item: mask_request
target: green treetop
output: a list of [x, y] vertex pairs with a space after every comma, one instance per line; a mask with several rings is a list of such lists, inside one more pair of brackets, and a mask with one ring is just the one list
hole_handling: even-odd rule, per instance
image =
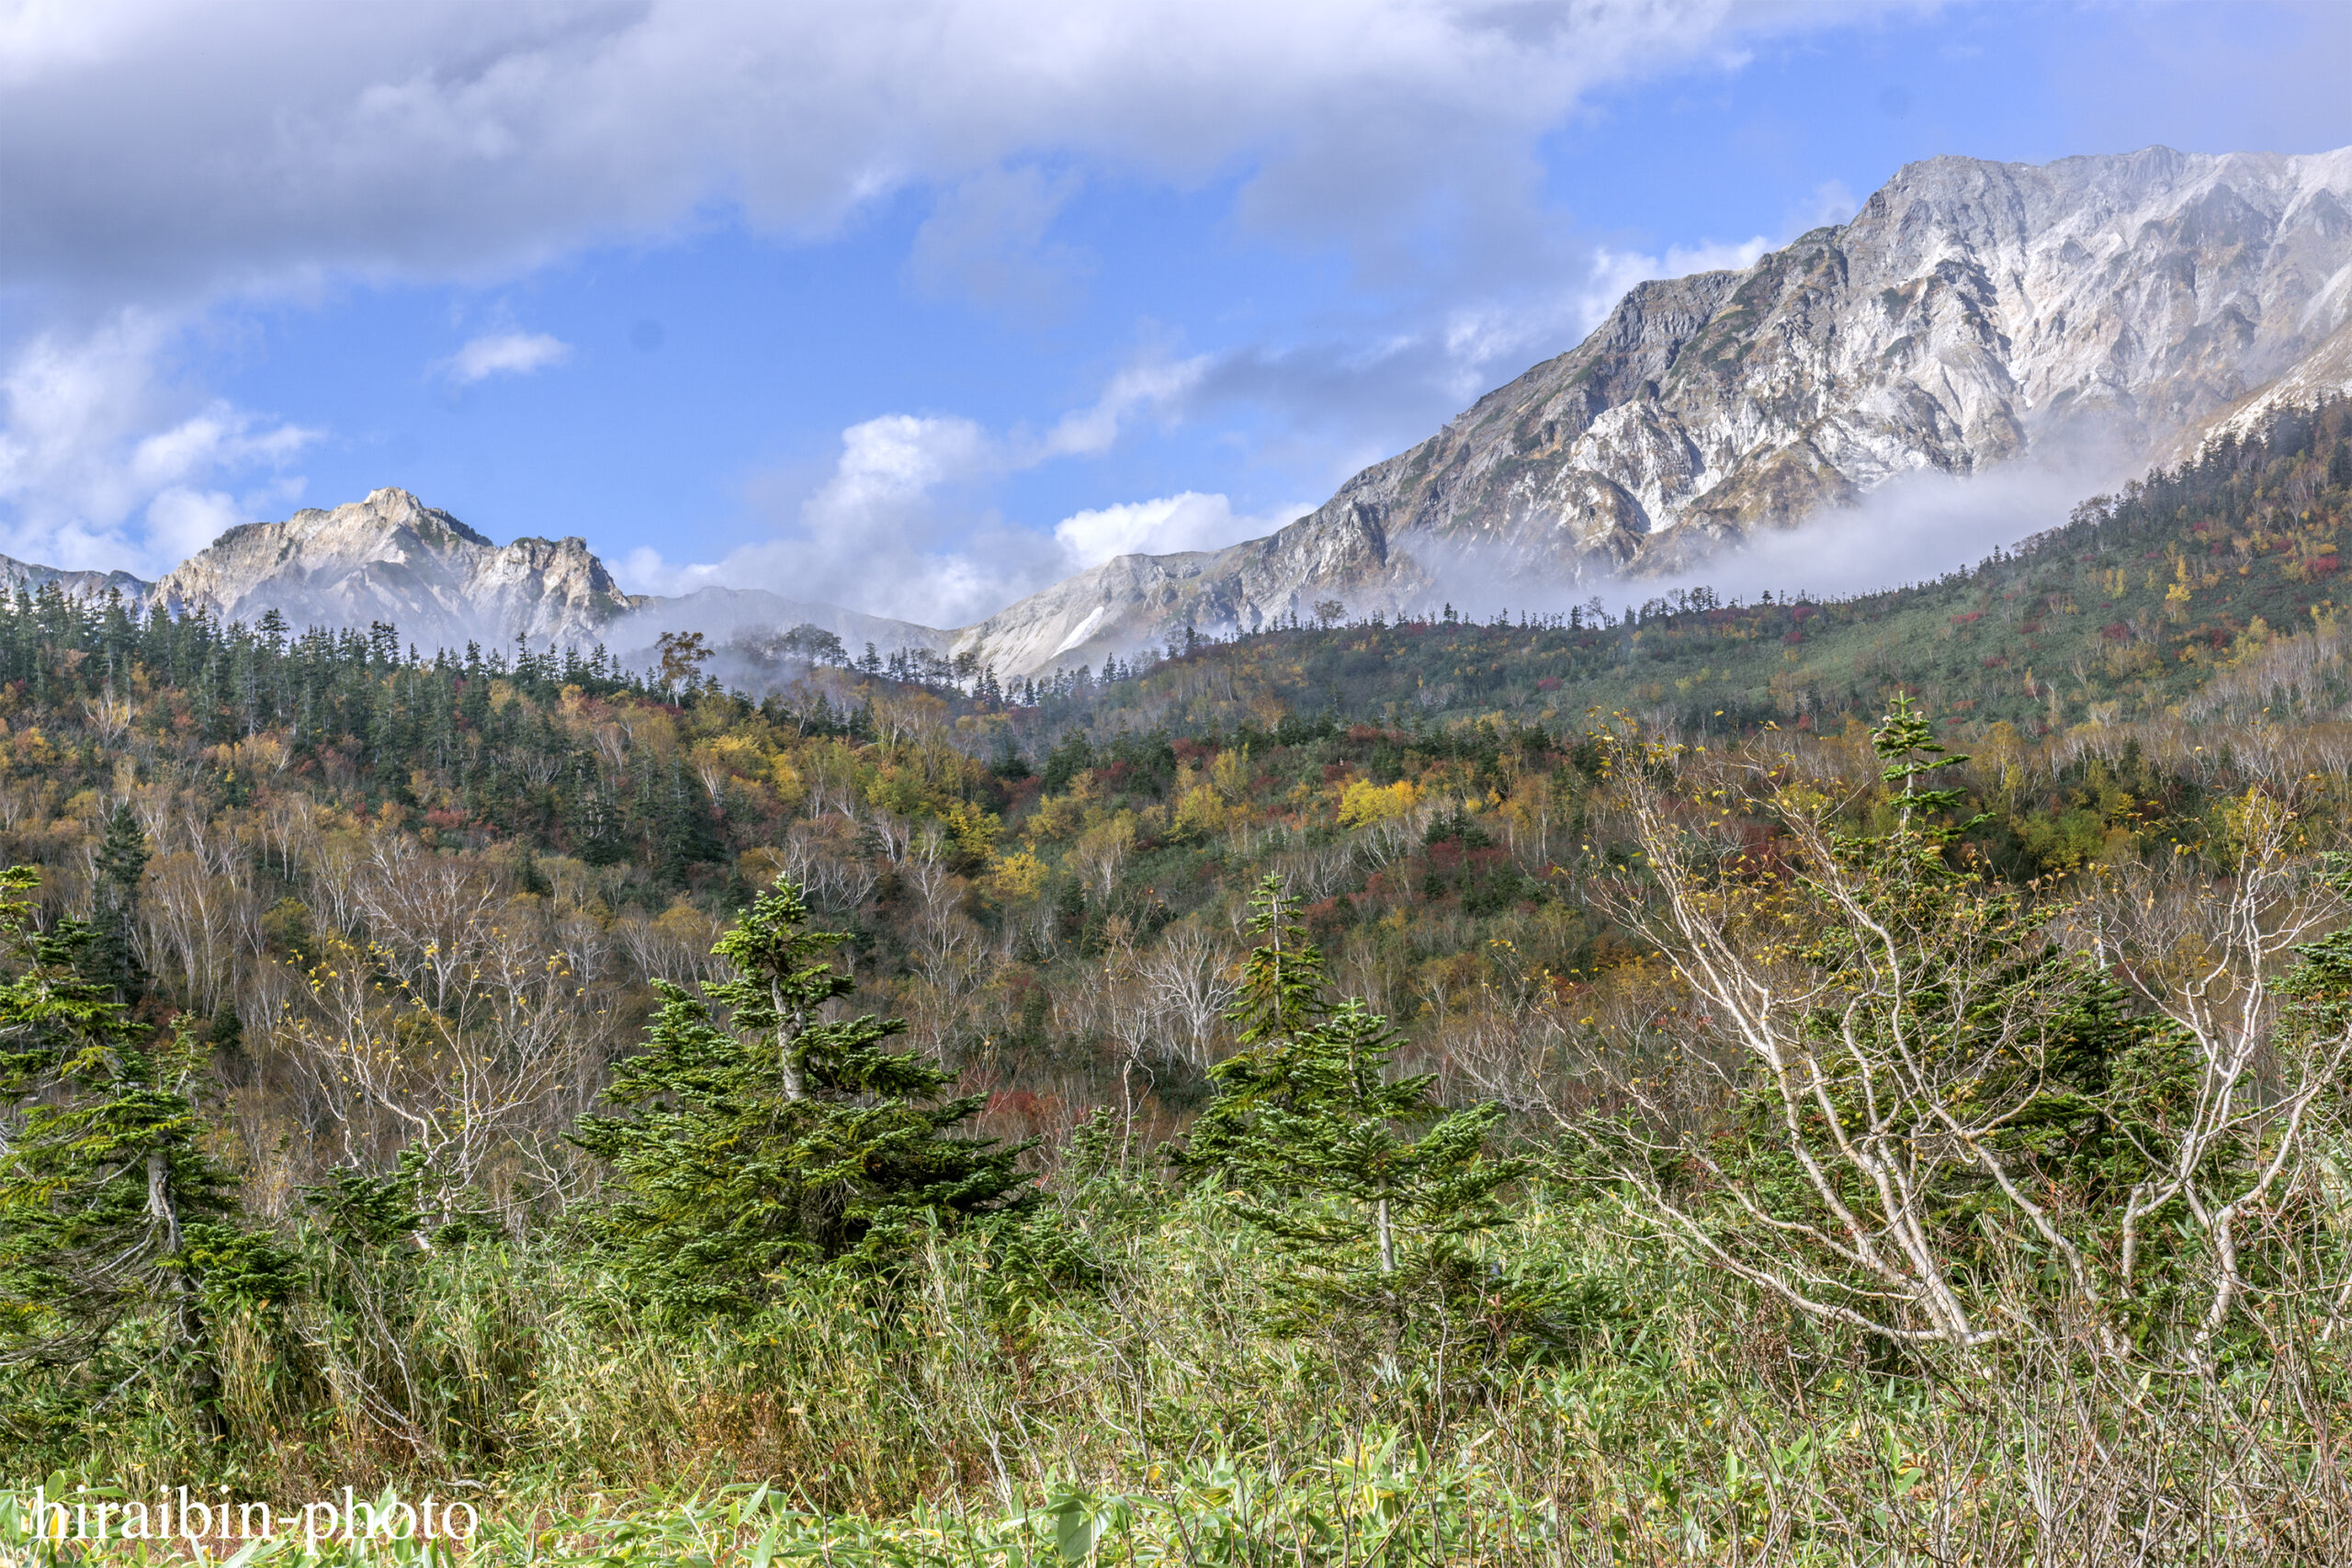
[[[26, 902], [0, 901], [0, 953], [12, 971], [0, 987], [0, 1363], [28, 1364], [70, 1375], [103, 1355], [119, 1326], [136, 1319], [161, 1319], [168, 1344], [190, 1373], [201, 1409], [216, 1384], [206, 1298], [221, 1283], [235, 1296], [281, 1296], [287, 1284], [268, 1247], [234, 1230], [229, 1179], [200, 1145], [207, 1124], [190, 1093], [201, 1073], [202, 1052], [187, 1038], [156, 1040], [91, 973], [95, 935], [89, 923], [61, 919], [47, 933], [34, 931]], [[37, 874], [20, 866], [0, 874], [0, 889], [32, 887]]]
[[1934, 738], [1931, 723], [1905, 693], [1898, 692], [1878, 726], [1871, 731], [1871, 747], [1883, 764], [1882, 779], [1897, 787], [1898, 836], [1916, 840], [1920, 845], [1939, 850], [1984, 818], [1978, 818], [1955, 825], [1934, 823], [1930, 818], [1957, 809], [1965, 798], [1965, 790], [1957, 786], [1922, 787], [1922, 782], [1941, 772], [1966, 764], [1970, 758], [1951, 753]]
[[842, 935], [806, 930], [807, 911], [797, 890], [783, 886], [758, 898], [716, 946], [735, 976], [706, 987], [707, 1002], [667, 984], [641, 1053], [620, 1065], [607, 1097], [628, 1114], [582, 1118], [575, 1140], [612, 1164], [616, 1193], [596, 1223], [630, 1280], [655, 1301], [694, 1312], [749, 1310], [767, 1296], [780, 1269], [836, 1262], [868, 1268], [888, 1264], [926, 1228], [1028, 1205], [1035, 1192], [1015, 1164], [1026, 1147], [953, 1134], [985, 1101], [981, 1095], [940, 1100], [955, 1076], [925, 1055], [884, 1048], [905, 1026], [903, 1020], [824, 1019], [825, 1005], [854, 987], [827, 959]]
[[1178, 1165], [1222, 1179], [1245, 1220], [1287, 1245], [1331, 1287], [1354, 1294], [1366, 1284], [1393, 1305], [1400, 1278], [1441, 1267], [1458, 1240], [1498, 1224], [1496, 1190], [1520, 1172], [1516, 1162], [1487, 1157], [1484, 1147], [1502, 1111], [1491, 1103], [1445, 1113], [1431, 1095], [1435, 1075], [1389, 1077], [1396, 1036], [1359, 998], [1332, 1008], [1324, 993], [1322, 959], [1295, 921], [1278, 878], [1269, 878], [1255, 894], [1252, 929], [1261, 940], [1245, 966], [1243, 989], [1231, 1016], [1244, 1026], [1244, 1050], [1210, 1069], [1216, 1098], [1195, 1124]]
[[1314, 1021], [1329, 1011], [1324, 957], [1289, 913], [1289, 902], [1281, 875], [1268, 874], [1251, 895], [1252, 919], [1250, 929], [1261, 939], [1245, 960], [1238, 998], [1229, 1016], [1241, 1026], [1239, 1041], [1245, 1047], [1295, 1038], [1308, 1032]]

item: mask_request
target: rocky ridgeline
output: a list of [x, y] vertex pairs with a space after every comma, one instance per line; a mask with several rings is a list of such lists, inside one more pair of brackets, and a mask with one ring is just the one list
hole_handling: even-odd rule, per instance
[[2218, 430], [2245, 429], [2273, 407], [2352, 388], [2352, 149], [2311, 156], [2184, 154], [2163, 148], [2032, 166], [1945, 156], [1905, 168], [1847, 224], [1815, 230], [1748, 267], [1637, 285], [1584, 343], [1483, 398], [1426, 442], [1359, 473], [1319, 510], [1270, 536], [1213, 552], [1119, 558], [1032, 595], [973, 626], [948, 632], [745, 589], [665, 599], [628, 595], [581, 538], [494, 543], [403, 491], [234, 529], [151, 586], [122, 573], [66, 572], [0, 559], [0, 587], [55, 581], [76, 594], [115, 587], [162, 607], [252, 622], [273, 606], [293, 626], [390, 621], [419, 646], [511, 639], [639, 650], [665, 630], [697, 628], [751, 649], [805, 622], [862, 645], [969, 653], [1010, 676], [1163, 643], [1191, 626], [1214, 636], [1313, 615], [1333, 600], [1353, 614], [1430, 606], [1440, 597], [1517, 604], [1606, 575], [1683, 568], [1718, 542], [1853, 502], [1892, 478], [1926, 469], [1964, 476], [2031, 452], [2094, 439], [2140, 461], [2171, 458]]
[[380, 489], [361, 501], [327, 510], [303, 509], [284, 522], [248, 524], [230, 530], [151, 586], [148, 603], [178, 614], [200, 610], [220, 619], [253, 624], [273, 607], [292, 626], [394, 624], [404, 638], [424, 648], [527, 637], [536, 644], [592, 646], [608, 622], [642, 603], [621, 590], [582, 538], [523, 538], [503, 547], [401, 489]]
[[523, 538], [503, 546], [403, 490], [388, 488], [333, 510], [304, 509], [285, 521], [240, 525], [152, 584], [125, 572], [66, 571], [0, 557], [0, 592], [53, 582], [74, 596], [96, 597], [112, 589], [152, 608], [253, 625], [275, 608], [291, 627], [396, 626], [403, 640], [420, 647], [501, 646], [522, 635], [538, 648], [605, 644], [622, 656], [647, 654], [665, 630], [702, 629], [715, 646], [736, 640], [753, 649], [775, 632], [811, 623], [837, 635], [853, 654], [869, 640], [883, 649], [944, 649], [951, 634], [755, 590], [707, 589], [681, 598], [628, 594], [582, 538]]
[[1263, 626], [1338, 598], [1354, 613], [1429, 604], [1440, 594], [1681, 567], [1726, 536], [1790, 524], [1918, 469], [1966, 475], [2041, 446], [2092, 437], [2148, 458], [2172, 453], [2216, 423], [2352, 385], [2352, 149], [2315, 156], [2194, 155], [2160, 149], [2033, 166], [1945, 156], [1905, 168], [1845, 225], [1816, 230], [1747, 268], [1639, 284], [1583, 344], [1486, 396], [1426, 442], [1359, 473], [1319, 510], [1272, 536], [1213, 553], [1117, 559], [1024, 600], [964, 633], [958, 640], [1016, 670], [1159, 640], [1189, 622], [1207, 633]]

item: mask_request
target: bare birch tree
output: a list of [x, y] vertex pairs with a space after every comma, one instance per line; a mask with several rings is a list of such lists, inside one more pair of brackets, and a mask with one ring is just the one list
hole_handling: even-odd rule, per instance
[[[2152, 1231], [2188, 1228], [2200, 1243], [2204, 1307], [2194, 1339], [2201, 1349], [2257, 1287], [2249, 1277], [2248, 1240], [2276, 1236], [2292, 1204], [2313, 1204], [2342, 1218], [2347, 1207], [2313, 1156], [2343, 1146], [2342, 1087], [2352, 1060], [2352, 1028], [2340, 1017], [2282, 1018], [2299, 987], [2288, 971], [2299, 954], [2319, 967], [2342, 959], [2314, 942], [2346, 925], [2352, 878], [2341, 863], [2310, 854], [2300, 816], [2281, 791], [2255, 786], [2227, 805], [2201, 869], [2184, 852], [2177, 864], [2116, 877], [2078, 924], [2087, 948], [2152, 1010], [2169, 1021], [2194, 1051], [2193, 1091], [2154, 1114], [2148, 1173], [2129, 1190], [2117, 1223], [2121, 1276], [2133, 1279]], [[2338, 1247], [2322, 1282], [2332, 1335], [2352, 1304], [2352, 1275]]]
[[1216, 1057], [1216, 1045], [1238, 987], [1237, 955], [1208, 931], [1188, 924], [1170, 931], [1141, 963], [1142, 976], [1161, 1012], [1178, 1026], [1173, 1037], [1185, 1062], [1204, 1072]]
[[[2267, 983], [2290, 950], [2340, 919], [2340, 899], [2294, 865], [2289, 813], [2262, 795], [2237, 804], [2223, 874], [2143, 887], [2088, 917], [2095, 957], [2126, 973], [2143, 1009], [2134, 1016], [2099, 966], [2057, 950], [2058, 917], [1951, 863], [1953, 829], [1935, 825], [1959, 794], [1920, 786], [1944, 761], [1923, 723], [1901, 703], [1875, 736], [1890, 792], [1819, 790], [1752, 767], [1711, 767], [1657, 746], [1621, 756], [1622, 804], [1648, 875], [1615, 885], [1617, 913], [1662, 953], [1680, 989], [1663, 1022], [1682, 1054], [1615, 1078], [1634, 1113], [1610, 1141], [1620, 1190], [1635, 1212], [1697, 1254], [1810, 1315], [1892, 1339], [1974, 1348], [2014, 1338], [2074, 1339], [2107, 1359], [2206, 1363], [2210, 1343], [2254, 1288], [2241, 1256], [2244, 1229], [2277, 1224], [2284, 1196], [2307, 1176], [2316, 1127], [2352, 1042], [2341, 1019], [2283, 1032]], [[1712, 1086], [1712, 1116], [1690, 1116], [1693, 1082]], [[1734, 818], [1744, 811], [1770, 824], [1768, 844]], [[1873, 810], [1893, 822], [1874, 834], [1852, 824]], [[1680, 793], [1643, 781], [1679, 772]]]

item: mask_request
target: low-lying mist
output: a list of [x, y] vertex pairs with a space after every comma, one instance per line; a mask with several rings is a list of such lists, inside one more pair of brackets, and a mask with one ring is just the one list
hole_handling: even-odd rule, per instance
[[[1555, 616], [1574, 609], [1619, 615], [1661, 597], [1704, 587], [1726, 602], [1774, 597], [1845, 598], [1933, 580], [2061, 525], [2084, 500], [2111, 489], [2143, 464], [2120, 440], [2080, 438], [1972, 476], [1928, 470], [1901, 475], [1876, 487], [1854, 505], [1829, 510], [1795, 527], [1765, 529], [1713, 547], [1695, 539], [1681, 552], [1688, 564], [1672, 570], [1616, 570], [1589, 557], [1567, 561], [1525, 546], [1414, 540], [1408, 581], [1330, 592], [1348, 620], [1374, 614], [1435, 618], [1446, 607], [1477, 621], [1500, 612]], [[614, 646], [637, 664], [650, 662], [656, 639], [664, 632], [702, 631], [715, 657], [708, 671], [755, 694], [775, 689], [810, 670], [804, 649], [782, 646], [796, 625], [837, 635], [849, 663], [870, 643], [883, 653], [943, 654], [950, 639], [936, 630], [759, 591], [710, 589], [648, 607], [615, 624]], [[1116, 652], [1126, 658], [1156, 651], [1183, 630], [1153, 623]], [[1204, 626], [1204, 635], [1229, 635], [1232, 629]]]
[[1928, 470], [1898, 476], [1871, 490], [1855, 505], [1826, 511], [1793, 527], [1762, 529], [1712, 547], [1694, 541], [1689, 563], [1674, 570], [1645, 571], [1638, 560], [1621, 571], [1586, 559], [1566, 572], [1549, 572], [1523, 548], [1449, 543], [1441, 552], [1418, 545], [1415, 553], [1428, 583], [1396, 606], [1409, 615], [1435, 614], [1442, 604], [1477, 619], [1498, 609], [1555, 615], [1577, 607], [1621, 615], [1657, 597], [1704, 587], [1724, 600], [1752, 601], [1767, 592], [1777, 597], [1845, 598], [1934, 580], [2063, 524], [2081, 502], [2115, 487], [2142, 466], [2116, 443], [2086, 441], [1968, 476]]
[[2135, 466], [2105, 446], [2008, 464], [1972, 476], [1929, 470], [1898, 477], [1871, 491], [1855, 506], [1826, 512], [1794, 528], [1760, 531], [1688, 570], [1663, 579], [1621, 579], [1611, 598], [1623, 604], [1634, 604], [1665, 591], [1705, 585], [1726, 596], [1753, 599], [1759, 594], [1848, 597], [1936, 579], [2062, 524], [2080, 502], [2120, 483]]

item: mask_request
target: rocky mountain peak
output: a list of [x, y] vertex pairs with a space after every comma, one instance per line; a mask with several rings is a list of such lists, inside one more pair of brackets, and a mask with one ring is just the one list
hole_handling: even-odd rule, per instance
[[412, 492], [394, 486], [373, 490], [363, 501], [331, 509], [303, 508], [282, 524], [251, 524], [230, 529], [224, 539], [251, 528], [280, 528], [289, 538], [310, 538], [331, 533], [348, 535], [374, 526], [389, 533], [404, 530], [424, 540], [441, 542], [451, 540], [495, 549], [494, 542], [446, 511], [426, 506]]
[[624, 592], [582, 538], [524, 538], [502, 547], [445, 511], [426, 506], [405, 489], [387, 488], [333, 509], [306, 508], [285, 521], [235, 526], [161, 579], [149, 592], [152, 604], [176, 613], [200, 611], [223, 619], [251, 623], [274, 607], [292, 625], [360, 626], [389, 620], [420, 648], [526, 637], [536, 643], [591, 645], [607, 621], [641, 602]]
[[958, 644], [1011, 669], [1042, 668], [1159, 641], [1189, 623], [1207, 633], [1255, 628], [1336, 598], [1356, 613], [1422, 606], [1481, 582], [1511, 593], [1514, 605], [1601, 577], [1684, 567], [1722, 539], [1796, 523], [1910, 472], [1973, 473], [2028, 453], [2094, 441], [2144, 462], [2289, 394], [2301, 400], [2352, 386], [2352, 155], [2198, 154], [2162, 148], [2030, 165], [1945, 155], [1905, 166], [1846, 223], [1814, 230], [1747, 268], [1637, 284], [1585, 342], [1485, 396], [1430, 439], [1351, 478], [1321, 509], [1272, 536], [1209, 555], [1125, 558], [1040, 592], [961, 634]]
[[387, 487], [337, 508], [303, 508], [284, 520], [235, 525], [153, 584], [122, 572], [68, 571], [0, 557], [0, 592], [55, 586], [72, 597], [96, 598], [112, 590], [169, 615], [198, 613], [251, 626], [274, 608], [294, 627], [395, 625], [402, 640], [423, 650], [476, 641], [496, 646], [522, 635], [538, 646], [605, 647], [632, 668], [650, 665], [662, 633], [701, 630], [721, 655], [714, 671], [754, 688], [793, 664], [776, 649], [793, 628], [828, 632], [849, 649], [943, 650], [954, 634], [754, 589], [707, 588], [677, 599], [628, 594], [582, 537], [523, 537], [503, 546], [404, 489]]

